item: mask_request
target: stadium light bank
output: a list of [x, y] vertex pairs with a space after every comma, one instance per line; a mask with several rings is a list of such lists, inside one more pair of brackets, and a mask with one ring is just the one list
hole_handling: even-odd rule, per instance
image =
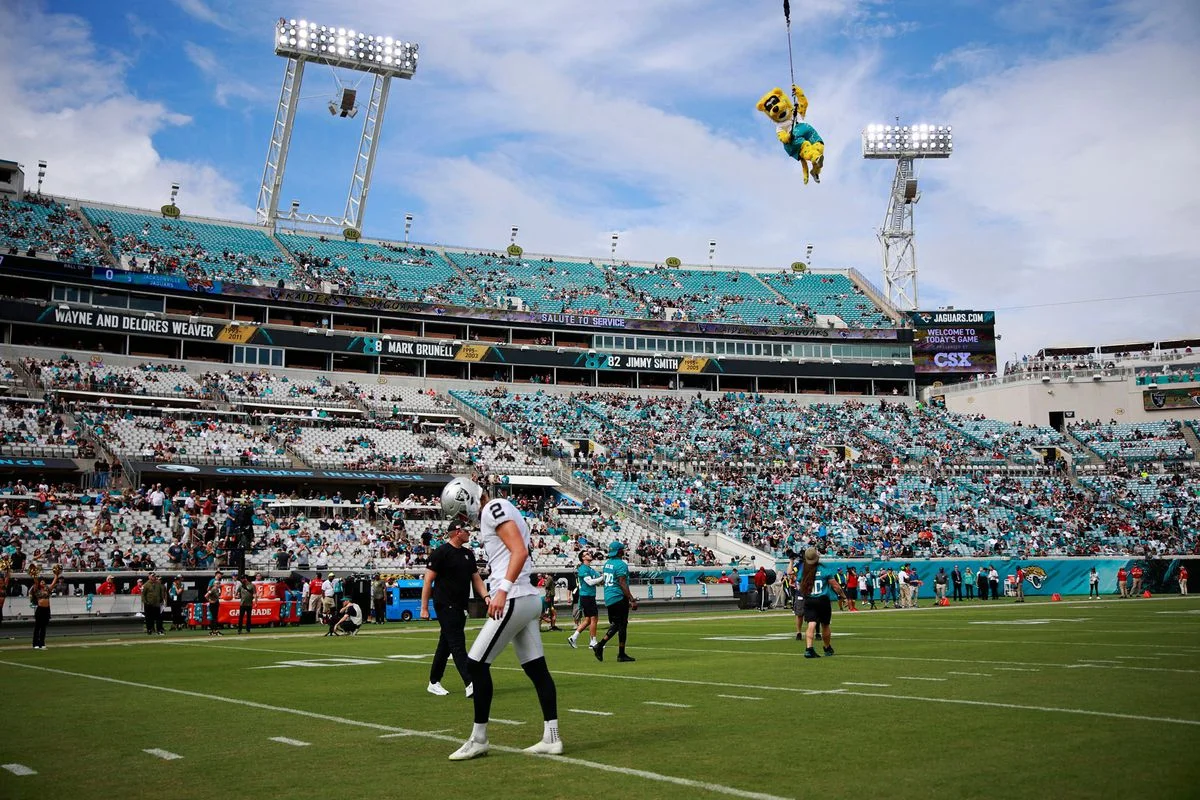
[[916, 159], [951, 157], [954, 147], [953, 129], [951, 125], [916, 124], [912, 125], [869, 124], [862, 132], [862, 151], [864, 159], [887, 159], [897, 161], [886, 217], [878, 235], [882, 246], [884, 283], [888, 300], [900, 310], [918, 310], [917, 269], [914, 238], [913, 207], [920, 198], [914, 163]]
[[[352, 228], [354, 239], [361, 235], [362, 223], [392, 78], [411, 79], [417, 70], [419, 55], [419, 43], [388, 35], [370, 34], [350, 28], [324, 25], [312, 21], [280, 18], [274, 28], [274, 48], [276, 55], [286, 58], [287, 62], [257, 203], [257, 214], [259, 223], [274, 226], [277, 222], [279, 201], [305, 66], [313, 63], [374, 75], [345, 209], [342, 216], [293, 213], [288, 217], [320, 227], [343, 227], [349, 237]], [[342, 90], [340, 111], [343, 118], [357, 116], [355, 90]], [[339, 109], [332, 103], [335, 115]]]

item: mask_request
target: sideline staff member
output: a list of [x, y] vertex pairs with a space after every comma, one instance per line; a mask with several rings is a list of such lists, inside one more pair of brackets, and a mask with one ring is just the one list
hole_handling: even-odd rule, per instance
[[822, 635], [825, 655], [830, 656], [834, 655], [831, 640], [830, 624], [832, 615], [830, 597], [831, 590], [841, 599], [845, 599], [844, 590], [833, 575], [823, 575], [819, 566], [820, 560], [819, 551], [814, 547], [809, 547], [804, 554], [804, 562], [800, 583], [800, 593], [803, 598], [804, 608], [804, 618], [807, 623], [805, 658], [818, 658], [814, 645], [814, 639], [818, 623], [822, 628]]
[[453, 656], [454, 664], [466, 687], [466, 697], [473, 694], [465, 642], [465, 623], [467, 616], [468, 588], [473, 584], [477, 596], [482, 597], [485, 603], [490, 599], [479, 574], [473, 550], [465, 546], [470, 536], [461, 521], [454, 521], [449, 526], [445, 542], [434, 551], [429, 558], [421, 596], [421, 619], [429, 620], [429, 602], [432, 597], [441, 632], [431, 667], [427, 692], [441, 697], [451, 693], [441, 685], [449, 656]]

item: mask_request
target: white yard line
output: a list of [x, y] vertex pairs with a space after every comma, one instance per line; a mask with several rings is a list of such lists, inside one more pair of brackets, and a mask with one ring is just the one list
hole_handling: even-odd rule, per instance
[[292, 746], [301, 747], [305, 747], [310, 746], [311, 743], [280, 736], [282, 737], [271, 737], [270, 740], [279, 743]]
[[489, 721], [493, 723], [501, 724], [502, 725], [517, 726], [527, 724], [523, 721], [522, 721], [491, 717]]
[[[17, 662], [0, 661], [2, 665], [140, 689], [156, 691], [193, 698], [292, 715], [333, 723], [391, 733], [407, 733], [413, 736], [459, 744], [461, 739], [450, 735], [406, 729], [387, 725], [252, 701], [144, 683]], [[657, 773], [652, 771], [623, 767], [562, 755], [539, 755], [538, 758], [576, 767], [640, 778], [653, 782], [663, 783], [753, 800], [788, 800], [780, 796], [745, 790], [730, 786]], [[526, 755], [521, 748], [503, 746], [492, 743], [491, 751], [522, 755]]]
[[984, 677], [993, 677], [992, 673], [965, 672], [949, 671], [948, 674], [955, 675], [965, 676]]
[[718, 694], [717, 697], [729, 699], [757, 701], [765, 699], [761, 697], [737, 695]]
[[0, 767], [16, 776], [28, 776], [38, 774], [36, 771], [24, 765], [16, 763], [2, 764]]
[[613, 716], [613, 712], [607, 712], [583, 709], [571, 708], [567, 710], [573, 713], [598, 716]]
[[660, 701], [643, 701], [643, 704], [648, 705], [675, 708], [692, 708], [692, 705]]
[[161, 749], [155, 748], [144, 749], [143, 752], [161, 759], [169, 761], [182, 759], [184, 756]]
[[938, 682], [947, 681], [947, 678], [912, 676], [895, 676], [897, 679], [921, 681]]
[[849, 686], [871, 687], [876, 688], [886, 688], [890, 687], [890, 684], [878, 683], [852, 682], [846, 680], [842, 685]]
[[998, 671], [1008, 671], [1031, 672], [1036, 672], [1041, 670], [1037, 668], [1007, 667], [1001, 666], [994, 668]]

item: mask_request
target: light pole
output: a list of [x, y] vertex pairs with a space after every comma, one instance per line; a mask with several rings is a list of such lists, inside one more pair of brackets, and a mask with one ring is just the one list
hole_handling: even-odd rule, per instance
[[177, 197], [180, 190], [180, 185], [177, 181], [170, 184], [170, 205], [174, 206], [176, 203]]
[[611, 259], [614, 265], [616, 264], [616, 257], [615, 255], [618, 244], [619, 234], [615, 232], [611, 234]]
[[920, 198], [914, 164], [917, 158], [948, 158], [953, 150], [952, 125], [892, 125], [870, 124], [862, 132], [863, 158], [896, 160], [896, 166], [886, 216], [878, 235], [882, 248], [885, 291], [889, 301], [899, 310], [916, 310], [918, 306], [917, 273], [914, 238], [913, 207]]
[[47, 164], [46, 160], [38, 160], [38, 171], [37, 175], [38, 179], [38, 185], [37, 194], [41, 196], [42, 185], [46, 174]]
[[411, 213], [406, 213], [404, 217], [405, 224], [404, 229], [404, 239], [406, 245], [409, 241], [409, 238], [414, 217]]
[[709, 240], [708, 245], [708, 256], [710, 267], [713, 265], [717, 244], [716, 240]]

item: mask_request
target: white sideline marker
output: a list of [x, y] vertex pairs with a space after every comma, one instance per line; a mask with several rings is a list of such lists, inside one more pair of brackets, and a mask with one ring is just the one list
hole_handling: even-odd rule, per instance
[[183, 756], [164, 750], [156, 748], [144, 749], [143, 752], [161, 759], [168, 761], [182, 759]]
[[943, 682], [949, 680], [945, 678], [912, 676], [896, 676], [897, 679], [936, 682]]
[[6, 764], [0, 765], [0, 767], [16, 776], [28, 776], [38, 774], [36, 771], [24, 765], [15, 763]]
[[495, 723], [514, 726], [527, 724], [523, 721], [511, 720], [508, 719], [496, 718], [492, 717], [489, 721]]
[[850, 686], [857, 686], [881, 688], [886, 688], [890, 686], [890, 684], [878, 683], [852, 682], [843, 682], [843, 685]]
[[271, 737], [270, 740], [279, 743], [292, 746], [301, 747], [310, 746], [310, 743], [286, 737], [279, 736], [281, 737]]
[[691, 708], [694, 706], [687, 704], [657, 701], [644, 701], [643, 704], [648, 705], [675, 708]]
[[1011, 671], [1032, 672], [1036, 672], [1041, 670], [1034, 668], [1003, 667], [996, 667], [995, 669], [998, 671]]
[[748, 700], [755, 701], [765, 699], [761, 697], [736, 695], [718, 694], [717, 697], [728, 699]]
[[598, 716], [612, 716], [614, 712], [607, 712], [583, 709], [570, 708], [568, 711], [575, 713]]
[[992, 677], [992, 673], [965, 672], [949, 671], [948, 674], [955, 675], [967, 676], [982, 677]]

